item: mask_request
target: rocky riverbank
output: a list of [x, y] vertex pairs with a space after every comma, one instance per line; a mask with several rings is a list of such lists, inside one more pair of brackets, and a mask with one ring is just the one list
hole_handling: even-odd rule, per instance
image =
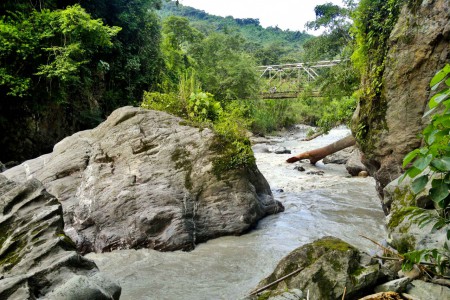
[[[345, 128], [333, 129], [330, 134], [308, 142], [301, 142], [309, 128], [303, 126], [299, 126], [290, 131], [279, 135], [255, 140], [254, 149], [258, 167], [271, 185], [274, 198], [285, 206], [285, 211], [262, 219], [252, 231], [240, 236], [231, 236], [218, 238], [199, 245], [191, 252], [169, 252], [163, 253], [148, 249], [115, 251], [108, 253], [92, 253], [86, 256], [95, 261], [100, 269], [119, 282], [123, 289], [122, 299], [227, 299], [234, 300], [243, 298], [253, 290], [260, 280], [271, 274], [281, 259], [297, 248], [325, 236], [335, 236], [368, 252], [375, 248], [373, 243], [360, 237], [359, 234], [366, 234], [377, 240], [382, 240], [386, 235], [384, 224], [384, 216], [376, 193], [374, 178], [351, 177], [342, 164], [324, 164], [320, 161], [315, 167], [304, 161], [296, 165], [286, 164], [285, 160], [292, 154], [275, 154], [277, 149], [284, 147], [294, 153], [326, 145], [349, 134], [349, 130]], [[298, 170], [301, 165], [306, 171]]]
[[113, 112], [106, 121], [94, 129], [80, 132], [64, 139], [55, 146], [53, 152], [7, 170], [3, 174], [12, 180], [19, 181], [35, 178], [41, 181], [47, 190], [61, 202], [64, 214], [65, 232], [75, 243], [80, 252], [102, 252], [116, 249], [149, 248], [165, 251], [181, 250], [192, 250], [197, 244], [219, 236], [241, 234], [249, 230], [264, 216], [282, 211], [282, 205], [274, 199], [268, 183], [255, 165], [239, 169], [225, 171], [218, 176], [212, 170], [213, 161], [220, 155], [213, 148], [217, 136], [208, 128], [202, 129], [184, 125], [184, 120], [166, 113], [130, 107], [123, 107]]

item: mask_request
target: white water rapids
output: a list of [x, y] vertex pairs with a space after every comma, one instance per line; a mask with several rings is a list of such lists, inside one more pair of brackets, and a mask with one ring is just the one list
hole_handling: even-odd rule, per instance
[[[222, 237], [197, 246], [192, 252], [178, 252], [163, 253], [148, 249], [115, 251], [110, 253], [90, 254], [86, 256], [94, 260], [102, 272], [108, 275], [122, 286], [122, 299], [127, 300], [148, 299], [161, 300], [241, 299], [255, 287], [257, 283], [272, 271], [280, 259], [294, 249], [323, 236], [329, 235], [338, 237], [366, 251], [374, 249], [374, 245], [358, 235], [362, 234], [376, 240], [381, 240], [385, 237], [384, 216], [376, 193], [374, 178], [349, 177], [343, 165], [325, 164], [320, 162], [313, 166], [305, 162], [300, 164], [307, 170], [303, 172], [294, 169], [294, 165], [285, 163], [290, 154], [260, 153], [263, 151], [255, 151], [258, 167], [268, 181], [276, 199], [282, 202], [285, 207], [285, 212], [263, 218], [252, 232], [241, 236]], [[299, 130], [282, 136], [269, 138], [267, 147], [272, 149], [283, 146], [291, 150], [293, 154], [327, 145], [349, 134], [349, 130], [344, 128], [333, 129], [329, 134], [307, 142], [300, 141], [305, 135], [305, 130]], [[306, 174], [310, 171], [324, 171], [323, 175]]]

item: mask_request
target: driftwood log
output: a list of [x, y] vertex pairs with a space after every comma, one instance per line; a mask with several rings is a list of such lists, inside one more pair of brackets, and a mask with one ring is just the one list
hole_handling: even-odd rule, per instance
[[333, 143], [324, 147], [301, 153], [286, 160], [286, 162], [291, 163], [304, 159], [309, 159], [311, 164], [316, 164], [320, 160], [331, 154], [351, 146], [355, 145], [356, 141], [352, 135], [350, 135]]

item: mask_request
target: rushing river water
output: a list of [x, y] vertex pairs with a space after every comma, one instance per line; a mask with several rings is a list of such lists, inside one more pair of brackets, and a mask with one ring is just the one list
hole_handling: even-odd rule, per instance
[[[344, 166], [331, 164], [325, 165], [320, 162], [315, 166], [304, 163], [299, 163], [306, 169], [303, 173], [294, 169], [294, 165], [283, 162], [292, 155], [268, 153], [264, 150], [270, 150], [283, 146], [295, 153], [324, 146], [349, 134], [348, 129], [340, 128], [331, 131], [329, 135], [323, 136], [308, 142], [301, 142], [300, 139], [305, 136], [305, 130], [299, 129], [283, 136], [268, 138], [265, 144], [255, 145], [255, 154], [259, 168], [267, 179], [277, 200], [281, 201], [285, 207], [285, 212], [267, 217], [260, 221], [256, 229], [245, 235], [218, 238], [199, 245], [191, 252], [178, 252], [164, 253], [146, 249], [136, 250], [123, 250], [100, 254], [90, 254], [86, 257], [94, 260], [102, 271], [118, 282], [122, 287], [122, 300], [153, 299], [157, 300], [170, 299], [198, 300], [203, 299], [242, 299], [262, 279], [272, 271], [280, 259], [294, 249], [323, 236], [332, 235], [340, 238], [366, 251], [374, 249], [372, 244], [358, 235], [363, 234], [379, 241], [385, 236], [384, 217], [375, 189], [375, 181], [371, 178], [349, 177]], [[306, 174], [323, 170], [323, 175]]]

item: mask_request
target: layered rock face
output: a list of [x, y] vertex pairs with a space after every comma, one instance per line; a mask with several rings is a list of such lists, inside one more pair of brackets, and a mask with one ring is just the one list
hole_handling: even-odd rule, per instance
[[61, 205], [56, 198], [49, 194], [38, 180], [32, 179], [20, 184], [9, 180], [0, 174], [0, 299], [119, 299], [121, 291], [119, 286], [103, 276], [92, 261], [84, 258], [75, 251], [75, 244], [63, 233], [63, 219]]
[[39, 157], [8, 170], [4, 174], [11, 179], [23, 181], [29, 178], [38, 178], [49, 192], [56, 196], [62, 204], [64, 213], [65, 233], [74, 240], [79, 250], [84, 253], [92, 251], [101, 252], [115, 249], [147, 247], [165, 251], [193, 249], [196, 243], [223, 235], [240, 234], [251, 228], [262, 216], [283, 210], [281, 204], [273, 199], [268, 183], [255, 166], [239, 170], [232, 170], [220, 175], [220, 180], [212, 171], [212, 163], [218, 154], [212, 148], [217, 138], [211, 130], [184, 126], [183, 120], [165, 113], [130, 107], [124, 107], [113, 112], [109, 118], [95, 129], [77, 133], [55, 145], [53, 153]]
[[355, 136], [359, 136], [355, 129], [364, 125], [369, 133], [366, 139], [372, 142], [362, 148], [366, 158], [365, 163], [377, 181], [379, 194], [383, 196], [383, 188], [402, 173], [401, 163], [405, 155], [412, 150], [420, 146], [421, 142], [419, 135], [428, 120], [422, 118], [430, 96], [429, 82], [437, 71], [450, 61], [450, 2], [446, 0], [424, 1], [416, 9], [405, 3], [396, 25], [391, 33], [389, 40], [389, 49], [383, 79], [382, 96], [384, 105], [375, 109], [384, 112], [385, 119], [376, 120], [373, 124], [362, 124], [357, 122], [364, 118], [364, 114], [377, 104], [369, 103], [362, 101], [355, 115], [356, 126], [354, 126]]

